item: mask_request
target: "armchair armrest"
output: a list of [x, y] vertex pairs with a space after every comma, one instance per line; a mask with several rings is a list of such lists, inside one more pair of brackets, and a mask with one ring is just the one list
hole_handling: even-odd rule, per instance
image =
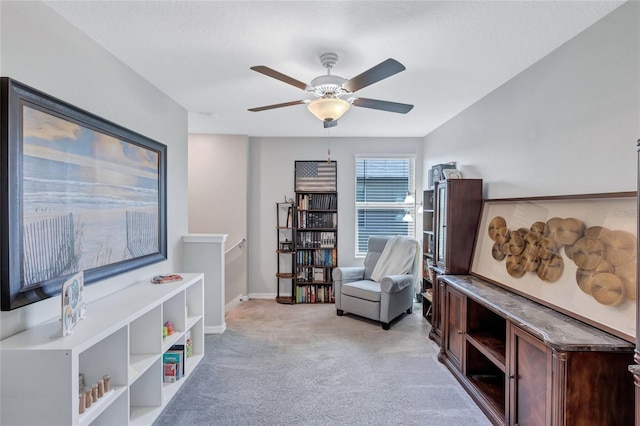
[[403, 275], [395, 275], [387, 276], [383, 277], [380, 283], [381, 289], [383, 292], [392, 293], [398, 292], [404, 289], [409, 286], [413, 285], [414, 280], [414, 276], [411, 274], [405, 274]]
[[365, 268], [362, 266], [356, 266], [354, 267], [338, 267], [334, 268], [332, 273], [332, 277], [334, 281], [343, 282], [351, 282], [361, 280], [364, 278], [364, 274]]
[[342, 309], [342, 284], [350, 283], [364, 279], [365, 266], [354, 266], [352, 267], [336, 267], [333, 269], [332, 276], [334, 283], [333, 289], [334, 293], [335, 306], [339, 315], [341, 315]]

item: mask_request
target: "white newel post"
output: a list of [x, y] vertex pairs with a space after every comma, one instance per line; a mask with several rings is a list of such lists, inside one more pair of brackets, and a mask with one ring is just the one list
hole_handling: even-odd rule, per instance
[[226, 330], [225, 313], [225, 244], [228, 234], [189, 234], [183, 236], [184, 250], [184, 272], [200, 272], [204, 274], [204, 303], [205, 315], [204, 330], [205, 334], [217, 334], [222, 333]]

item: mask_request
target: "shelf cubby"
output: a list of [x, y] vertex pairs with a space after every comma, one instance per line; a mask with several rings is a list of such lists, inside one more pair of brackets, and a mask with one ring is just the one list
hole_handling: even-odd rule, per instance
[[470, 298], [467, 302], [467, 341], [499, 367], [504, 372], [505, 370], [506, 339], [507, 327], [507, 322], [505, 318]]
[[162, 311], [163, 323], [170, 322], [173, 324], [173, 334], [179, 334], [185, 330], [186, 326], [186, 301], [184, 293], [179, 293], [164, 302], [162, 306]]
[[137, 380], [130, 386], [130, 403], [132, 411], [139, 407], [158, 407], [162, 406], [163, 399], [162, 390], [162, 362], [159, 356], [154, 363], [144, 372], [139, 374]]
[[505, 396], [506, 394], [504, 365], [502, 369], [490, 360], [473, 345], [467, 342], [466, 361], [466, 376], [481, 392], [485, 399], [500, 413], [505, 413]]
[[[118, 387], [106, 394], [93, 405], [84, 413], [80, 417], [78, 424], [80, 426], [88, 425], [95, 426], [114, 426], [127, 424], [128, 418], [127, 408], [126, 387]], [[105, 409], [100, 409], [103, 404], [105, 405]], [[92, 412], [92, 408], [97, 411]]]

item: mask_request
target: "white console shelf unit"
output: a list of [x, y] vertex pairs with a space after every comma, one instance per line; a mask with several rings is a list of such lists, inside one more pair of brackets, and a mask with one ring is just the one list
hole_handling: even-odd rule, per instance
[[[181, 280], [157, 285], [145, 280], [87, 305], [87, 317], [79, 322], [73, 330], [73, 334], [61, 337], [59, 320], [53, 320], [0, 341], [0, 363], [1, 391], [0, 425], [148, 425], [153, 422], [204, 356], [204, 274], [184, 273]], [[175, 344], [186, 345], [187, 331], [191, 336], [193, 356], [186, 358], [185, 377], [173, 383], [163, 383], [163, 353]], [[79, 414], [79, 373], [83, 374], [87, 388], [105, 375], [109, 375], [111, 390], [83, 413]], [[162, 339], [162, 327], [167, 320], [173, 323], [173, 334]]]

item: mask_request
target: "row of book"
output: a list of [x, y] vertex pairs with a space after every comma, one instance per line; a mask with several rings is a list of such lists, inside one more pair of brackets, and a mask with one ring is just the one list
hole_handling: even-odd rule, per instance
[[337, 258], [337, 249], [317, 249], [315, 250], [298, 250], [296, 253], [296, 261], [297, 265], [308, 266], [336, 266]]
[[298, 232], [296, 237], [297, 241], [297, 246], [301, 248], [333, 248], [336, 243], [336, 233], [332, 231], [331, 232], [321, 231], [301, 231], [303, 232]]
[[163, 378], [165, 383], [175, 382], [185, 376], [185, 358], [186, 354], [185, 345], [174, 345], [163, 354], [163, 369], [164, 373]]
[[297, 224], [297, 228], [336, 228], [337, 224], [337, 213], [325, 212], [322, 213], [305, 211], [298, 211]]
[[300, 210], [337, 210], [337, 194], [320, 194], [314, 193], [312, 194], [297, 194], [297, 208]]
[[320, 286], [316, 285], [303, 285], [301, 286], [297, 286], [296, 291], [296, 303], [334, 303], [333, 286], [329, 285]]
[[192, 347], [191, 332], [187, 331], [185, 338], [186, 345], [178, 344], [171, 346], [163, 355], [163, 379], [165, 383], [171, 383], [181, 379], [185, 376], [185, 359], [192, 356]]
[[317, 282], [322, 283], [327, 282], [331, 282], [332, 278], [331, 279], [332, 268], [316, 267], [298, 267], [296, 278], [298, 282]]

